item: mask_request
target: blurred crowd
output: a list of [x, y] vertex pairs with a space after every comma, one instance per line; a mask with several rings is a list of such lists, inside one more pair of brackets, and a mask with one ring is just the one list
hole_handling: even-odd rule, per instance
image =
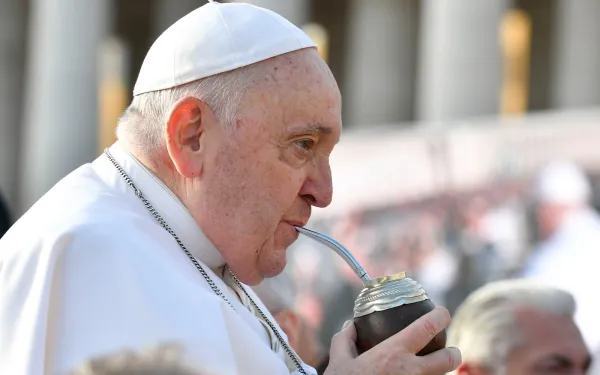
[[[343, 217], [311, 223], [312, 228], [331, 236], [348, 248], [374, 278], [403, 271], [423, 285], [434, 303], [445, 306], [454, 314], [472, 292], [490, 283], [527, 276], [535, 277], [574, 295], [578, 321], [588, 344], [594, 350], [600, 349], [593, 317], [596, 312], [593, 290], [594, 266], [600, 258], [595, 247], [600, 241], [600, 223], [596, 209], [598, 200], [597, 177], [593, 171], [583, 171], [578, 166], [565, 162], [555, 162], [527, 179], [500, 182], [483, 189], [458, 193], [448, 192], [440, 196], [383, 209], [353, 212]], [[294, 309], [319, 336], [322, 347], [328, 347], [331, 338], [346, 320], [352, 318], [353, 304], [362, 286], [361, 281], [335, 253], [309, 239], [300, 238], [290, 253], [290, 266], [278, 280], [290, 279], [296, 287]]]
[[[405, 271], [424, 286], [435, 303], [446, 306], [452, 312], [471, 291], [488, 282], [511, 276], [516, 272], [529, 252], [534, 233], [530, 202], [525, 183], [521, 182], [495, 186], [484, 190], [445, 195], [409, 204], [373, 211], [354, 212], [342, 218], [312, 224], [314, 229], [329, 234], [347, 247], [374, 277]], [[326, 342], [344, 320], [351, 316], [354, 301], [361, 288], [361, 281], [335, 254], [301, 237], [291, 252], [290, 273], [298, 287], [298, 307], [322, 334], [321, 338]]]

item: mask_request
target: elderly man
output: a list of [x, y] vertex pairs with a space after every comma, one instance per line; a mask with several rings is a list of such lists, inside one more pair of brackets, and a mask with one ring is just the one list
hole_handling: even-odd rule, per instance
[[471, 294], [457, 310], [448, 332], [448, 344], [460, 347], [463, 357], [463, 362], [454, 373], [465, 375], [484, 375], [507, 374], [513, 375], [548, 374], [585, 374], [590, 364], [590, 357], [579, 330], [573, 320], [575, 305], [573, 297], [567, 292], [551, 287], [525, 280], [507, 280], [488, 284]]
[[[0, 241], [0, 374], [35, 375], [65, 373], [87, 359], [107, 353], [167, 342], [181, 343], [192, 365], [209, 374], [314, 374], [314, 369], [302, 363], [263, 304], [247, 286], [281, 273], [286, 263], [286, 249], [298, 236], [295, 227], [307, 223], [312, 206], [325, 207], [331, 202], [332, 190], [329, 156], [339, 138], [341, 129], [341, 98], [336, 82], [307, 35], [277, 14], [248, 4], [210, 2], [179, 20], [158, 38], [145, 58], [134, 89], [134, 99], [118, 123], [118, 142], [92, 163], [81, 166], [57, 184], [26, 213]], [[451, 321], [446, 309], [439, 307], [376, 348], [357, 358], [354, 327], [350, 323], [333, 339], [328, 374], [439, 374], [452, 370], [460, 361], [460, 351], [451, 347], [420, 358], [415, 354]]]
[[600, 354], [600, 306], [594, 297], [597, 293], [597, 286], [600, 282], [597, 266], [600, 262], [600, 218], [591, 205], [591, 186], [583, 171], [577, 165], [564, 161], [555, 161], [544, 167], [537, 176], [534, 191], [537, 201], [537, 216], [539, 224], [539, 230], [542, 240], [525, 267], [522, 276], [538, 280], [566, 290], [573, 294], [578, 306], [575, 321], [580, 328], [587, 345], [594, 354]]

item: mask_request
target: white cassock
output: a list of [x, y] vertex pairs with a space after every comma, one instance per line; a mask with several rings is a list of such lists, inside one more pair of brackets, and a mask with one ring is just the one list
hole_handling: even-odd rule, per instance
[[[217, 296], [171, 235], [161, 227], [105, 155], [73, 172], [54, 187], [29, 210], [0, 241], [0, 375], [57, 375], [66, 373], [91, 357], [110, 354], [123, 349], [141, 349], [165, 343], [177, 343], [183, 346], [187, 360], [207, 374], [227, 375], [240, 374], [275, 375], [296, 371], [273, 334], [236, 294], [236, 288], [224, 274], [224, 259], [202, 232], [184, 206], [165, 185], [117, 143], [110, 148], [111, 154], [203, 267], [234, 308]], [[245, 287], [271, 321], [276, 322], [249, 287]], [[315, 370], [304, 364], [307, 374], [316, 374]]]
[[596, 355], [600, 354], [600, 305], [598, 297], [598, 288], [600, 284], [600, 273], [598, 269], [600, 262], [600, 219], [597, 214], [590, 209], [578, 211], [569, 215], [556, 233], [540, 246], [529, 261], [521, 276], [535, 279], [565, 290], [573, 294], [576, 304], [575, 320], [590, 350]]

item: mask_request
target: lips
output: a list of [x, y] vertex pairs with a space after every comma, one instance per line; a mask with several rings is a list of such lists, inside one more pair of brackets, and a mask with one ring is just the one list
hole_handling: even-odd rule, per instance
[[311, 214], [311, 205], [302, 206], [295, 210], [296, 215], [282, 218], [282, 222], [283, 222], [293, 226], [304, 227], [308, 222], [310, 218]]
[[296, 220], [284, 220], [282, 221], [293, 226], [304, 227], [307, 223], [308, 222], [308, 218], [304, 219]]

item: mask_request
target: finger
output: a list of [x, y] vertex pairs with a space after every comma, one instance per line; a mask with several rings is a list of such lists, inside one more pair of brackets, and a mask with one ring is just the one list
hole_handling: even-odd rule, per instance
[[341, 331], [334, 335], [331, 342], [330, 355], [330, 363], [336, 361], [353, 359], [357, 357], [357, 353], [355, 341], [356, 341], [356, 330], [352, 321], [348, 320], [344, 325]]
[[452, 347], [450, 348], [445, 348], [422, 357], [418, 357], [420, 361], [422, 371], [420, 372], [423, 374], [442, 374], [451, 372], [458, 368], [462, 361], [460, 350], [457, 348]]
[[431, 340], [449, 324], [451, 319], [448, 310], [442, 307], [438, 306], [430, 312], [422, 316], [398, 333], [386, 340], [383, 344], [387, 346], [391, 346], [397, 349], [399, 347], [403, 348], [412, 354], [415, 354], [425, 347]]

